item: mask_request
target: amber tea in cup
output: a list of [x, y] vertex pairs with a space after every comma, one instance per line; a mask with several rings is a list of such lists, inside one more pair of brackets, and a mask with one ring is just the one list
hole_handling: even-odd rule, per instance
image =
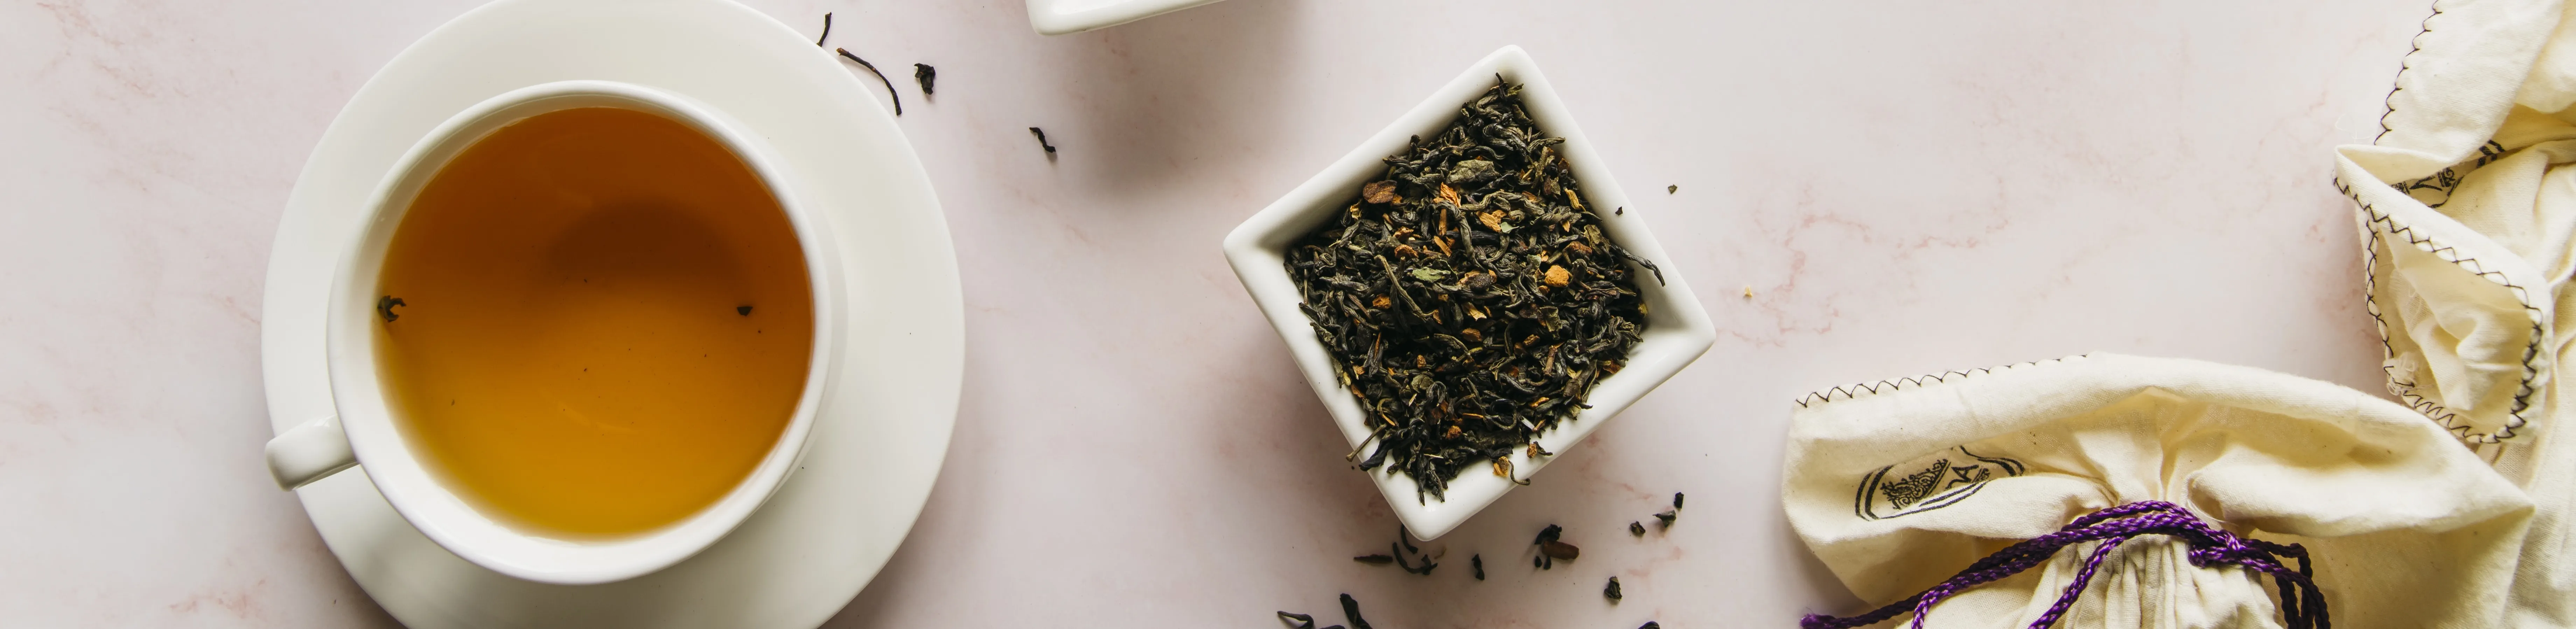
[[440, 481], [491, 518], [549, 538], [599, 538], [644, 533], [684, 520], [722, 499], [763, 463], [797, 412], [815, 349], [815, 295], [797, 232], [764, 181], [725, 145], [689, 126], [653, 113], [614, 107], [580, 107], [539, 114], [491, 131], [443, 165], [413, 199], [388, 244], [377, 284], [376, 368], [397, 426]]

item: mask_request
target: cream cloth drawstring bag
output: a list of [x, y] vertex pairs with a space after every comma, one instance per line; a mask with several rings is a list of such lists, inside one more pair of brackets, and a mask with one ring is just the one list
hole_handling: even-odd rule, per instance
[[2571, 380], [2555, 372], [2567, 360], [2576, 307], [2568, 284], [2576, 256], [2576, 118], [2576, 15], [2555, 1], [2438, 1], [2388, 99], [2383, 133], [2374, 144], [2338, 148], [2336, 185], [2355, 201], [2368, 267], [2369, 306], [2387, 346], [2385, 367], [2390, 390], [2468, 444], [2529, 495], [2537, 507], [2515, 573], [2503, 627], [2576, 627], [2576, 473], [2576, 436], [2567, 435]]
[[[2334, 628], [2493, 627], [2531, 508], [2524, 495], [2441, 429], [2406, 407], [2340, 386], [2256, 369], [2185, 360], [2093, 355], [2018, 366], [1845, 387], [1803, 398], [1790, 428], [1782, 493], [1789, 521], [1811, 550], [1857, 595], [1876, 606], [1934, 587], [2018, 541], [2059, 534], [2087, 514], [2159, 501], [2180, 506], [2174, 519], [2229, 543], [2302, 545]], [[2115, 544], [2097, 541], [2068, 545], [2011, 577], [1961, 588], [1928, 609], [1926, 627], [2022, 627], [2046, 616], [2077, 578], [2090, 577], [2062, 613], [2061, 627], [2283, 627], [2273, 592], [2289, 581], [2254, 570], [2255, 562], [2200, 562], [2194, 552], [2222, 553], [2185, 535], [2150, 533]], [[1860, 627], [1862, 622], [1809, 618], [1808, 627]], [[2286, 556], [2277, 564], [2295, 570], [2301, 563]]]

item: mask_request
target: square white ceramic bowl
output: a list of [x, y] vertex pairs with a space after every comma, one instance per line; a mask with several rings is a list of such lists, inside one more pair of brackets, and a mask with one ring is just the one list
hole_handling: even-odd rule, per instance
[[1220, 0], [1025, 0], [1033, 29], [1042, 35], [1060, 35], [1109, 27], [1165, 13], [1216, 2]]
[[[1225, 240], [1225, 253], [1239, 278], [1288, 345], [1303, 375], [1355, 449], [1371, 436], [1365, 413], [1334, 375], [1334, 362], [1299, 308], [1302, 298], [1283, 265], [1287, 247], [1356, 199], [1361, 185], [1383, 174], [1384, 158], [1406, 150], [1412, 136], [1432, 137], [1452, 123], [1460, 106], [1490, 88], [1497, 75], [1523, 86], [1523, 105], [1544, 134], [1566, 138], [1561, 148], [1609, 238], [1636, 255], [1659, 264], [1662, 282], [1644, 267], [1630, 265], [1648, 311], [1643, 340], [1631, 350], [1626, 368], [1598, 382], [1585, 401], [1592, 406], [1540, 436], [1538, 444], [1559, 456], [1704, 353], [1715, 339], [1712, 322], [1605, 164], [1566, 111], [1564, 104], [1525, 51], [1509, 45], [1483, 58], [1377, 134], [1236, 228]], [[1369, 473], [1406, 527], [1425, 541], [1445, 534], [1518, 485], [1508, 479], [1472, 468], [1447, 485], [1446, 500], [1418, 499], [1418, 484], [1410, 477], [1383, 466]], [[1525, 480], [1556, 457], [1530, 458], [1525, 451], [1513, 456], [1510, 468]]]

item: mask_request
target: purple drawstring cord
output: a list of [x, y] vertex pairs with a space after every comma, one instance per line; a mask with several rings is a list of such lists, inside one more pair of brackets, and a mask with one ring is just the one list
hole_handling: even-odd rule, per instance
[[[2070, 608], [2113, 548], [2139, 535], [2167, 535], [2182, 539], [2190, 548], [2188, 555], [2191, 564], [2202, 568], [2236, 566], [2267, 573], [2275, 577], [2284, 629], [2331, 629], [2324, 601], [2313, 580], [2307, 551], [2297, 544], [2279, 544], [2241, 537], [2210, 526], [2178, 505], [2160, 501], [2144, 501], [2113, 507], [2080, 517], [2055, 533], [2020, 542], [1980, 560], [1940, 584], [1913, 596], [1859, 616], [1839, 617], [1811, 613], [1800, 620], [1801, 629], [1851, 629], [1881, 622], [1912, 611], [1912, 629], [1921, 629], [1931, 606], [1969, 587], [2009, 577], [2048, 561], [2062, 548], [2085, 541], [2102, 541], [2051, 607], [2029, 626], [2033, 629], [2051, 628]], [[2283, 566], [2279, 558], [2296, 558], [2296, 571]]]

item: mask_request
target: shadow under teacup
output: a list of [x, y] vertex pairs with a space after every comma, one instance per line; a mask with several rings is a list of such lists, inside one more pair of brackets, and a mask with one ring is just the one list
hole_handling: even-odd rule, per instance
[[843, 300], [831, 243], [821, 217], [797, 202], [774, 155], [759, 139], [704, 104], [652, 88], [606, 81], [565, 81], [518, 89], [474, 105], [437, 127], [398, 161], [372, 198], [333, 280], [325, 341], [336, 414], [302, 424], [269, 441], [266, 460], [280, 486], [293, 489], [359, 464], [390, 504], [421, 532], [461, 558], [512, 577], [557, 584], [600, 584], [647, 574], [688, 558], [727, 534], [765, 501], [796, 466], [822, 398]]

